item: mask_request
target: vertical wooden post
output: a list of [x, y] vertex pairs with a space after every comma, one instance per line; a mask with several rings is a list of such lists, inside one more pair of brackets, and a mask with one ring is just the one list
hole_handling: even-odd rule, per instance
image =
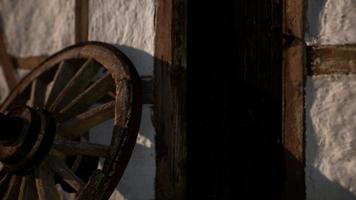
[[16, 78], [16, 69], [13, 61], [11, 57], [7, 52], [4, 33], [2, 29], [2, 27], [0, 27], [0, 61], [7, 85], [9, 89], [11, 89], [15, 86], [17, 81]]
[[284, 9], [283, 16], [284, 24], [283, 31], [285, 39], [286, 37], [283, 55], [283, 126], [282, 139], [285, 156], [285, 179], [283, 199], [290, 200], [301, 200], [305, 199], [305, 176], [304, 167], [305, 163], [304, 148], [304, 77], [305, 55], [304, 32], [304, 1], [284, 0]]
[[156, 143], [157, 156], [156, 161], [157, 170], [156, 177], [156, 200], [186, 199], [186, 118], [185, 114], [186, 104], [186, 44], [186, 0], [156, 0], [156, 28], [155, 51], [154, 88], [155, 88], [154, 123], [157, 132]]
[[88, 33], [89, 21], [88, 17], [89, 13], [89, 0], [76, 0], [75, 3], [75, 43], [78, 43], [88, 41]]

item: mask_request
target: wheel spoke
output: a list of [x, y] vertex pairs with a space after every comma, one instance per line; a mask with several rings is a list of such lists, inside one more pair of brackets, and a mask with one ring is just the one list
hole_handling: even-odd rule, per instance
[[45, 163], [35, 170], [35, 181], [39, 200], [46, 200], [51, 199], [56, 200], [60, 200], [60, 195], [56, 187], [54, 179], [54, 174], [48, 166], [47, 163]]
[[2, 170], [1, 172], [0, 187], [0, 196], [4, 196], [5, 192], [6, 193], [8, 186], [9, 182], [11, 179], [12, 175], [5, 170]]
[[20, 188], [21, 181], [21, 177], [16, 175], [12, 175], [12, 176], [9, 183], [7, 190], [3, 198], [5, 200], [10, 200], [17, 199], [19, 194], [18, 192]]
[[68, 138], [76, 138], [82, 135], [88, 130], [93, 127], [113, 117], [114, 115], [115, 101], [111, 101], [109, 102], [101, 105], [91, 109], [79, 115], [74, 118], [67, 121], [58, 127], [58, 133], [62, 136]]
[[54, 144], [54, 148], [68, 155], [84, 155], [88, 156], [105, 157], [107, 156], [109, 149], [109, 147], [105, 145], [97, 144], [86, 142], [79, 142], [71, 141], [65, 140], [67, 141], [61, 140], [63, 141], [55, 141]]
[[46, 89], [46, 85], [39, 79], [37, 79], [33, 81], [31, 87], [31, 91], [30, 96], [29, 103], [28, 103], [30, 107], [41, 107], [44, 105]]
[[107, 74], [98, 80], [94, 83], [81, 94], [78, 96], [70, 103], [62, 109], [59, 113], [60, 118], [70, 118], [86, 110], [89, 106], [93, 104], [98, 100], [107, 95], [108, 91], [114, 89], [115, 85], [113, 80], [110, 74]]
[[19, 200], [37, 200], [38, 198], [36, 190], [36, 184], [35, 179], [33, 175], [32, 175], [25, 176], [22, 179], [19, 194]]
[[84, 187], [84, 182], [78, 177], [75, 174], [64, 162], [57, 158], [53, 156], [48, 156], [47, 160], [49, 164], [52, 169], [57, 175], [61, 176], [63, 180], [75, 190], [78, 192]]
[[65, 87], [59, 94], [50, 107], [51, 112], [52, 111], [58, 111], [61, 109], [80, 93], [89, 85], [92, 80], [91, 79], [96, 75], [100, 68], [100, 65], [96, 63], [93, 59], [88, 59], [76, 73], [73, 77]]
[[59, 94], [63, 88], [63, 86], [67, 84], [72, 77], [74, 76], [75, 72], [75, 68], [70, 65], [76, 66], [75, 65], [73, 62], [69, 61], [62, 61], [59, 66], [54, 77], [54, 79], [51, 85], [48, 89], [48, 96], [46, 99], [46, 106], [47, 108], [52, 105], [52, 104], [55, 99]]

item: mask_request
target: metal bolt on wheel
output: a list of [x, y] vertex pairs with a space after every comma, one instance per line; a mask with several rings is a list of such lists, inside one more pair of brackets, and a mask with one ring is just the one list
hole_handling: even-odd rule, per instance
[[[43, 62], [19, 82], [0, 107], [0, 160], [3, 166], [0, 172], [0, 196], [4, 199], [52, 200], [61, 199], [60, 190], [74, 193], [76, 200], [105, 200], [109, 198], [119, 181], [128, 162], [136, 140], [141, 113], [141, 99], [140, 80], [133, 66], [126, 56], [114, 47], [107, 44], [96, 42], [89, 42], [66, 48], [50, 57]], [[110, 119], [114, 120], [110, 145], [97, 144], [89, 141], [89, 130]], [[98, 167], [99, 160], [103, 160], [102, 167]]]

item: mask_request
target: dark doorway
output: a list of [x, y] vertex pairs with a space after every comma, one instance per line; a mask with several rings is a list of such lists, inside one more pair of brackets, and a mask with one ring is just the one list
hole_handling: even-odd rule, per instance
[[283, 172], [280, 140], [282, 123], [281, 119], [282, 99], [282, 0], [231, 0], [210, 2], [202, 1], [188, 1], [188, 132], [188, 159], [187, 163], [188, 173], [188, 199], [267, 199], [276, 200], [281, 199], [282, 177]]

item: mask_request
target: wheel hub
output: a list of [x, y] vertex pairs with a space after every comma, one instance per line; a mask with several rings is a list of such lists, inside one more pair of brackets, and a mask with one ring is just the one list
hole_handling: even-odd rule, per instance
[[19, 174], [25, 174], [29, 172], [42, 161], [49, 151], [53, 143], [55, 135], [55, 122], [48, 112], [44, 110], [31, 108], [27, 106], [19, 106], [9, 111], [7, 115], [0, 114], [0, 126], [3, 131], [0, 135], [0, 143], [2, 144], [0, 147], [0, 160], [9, 171]]

